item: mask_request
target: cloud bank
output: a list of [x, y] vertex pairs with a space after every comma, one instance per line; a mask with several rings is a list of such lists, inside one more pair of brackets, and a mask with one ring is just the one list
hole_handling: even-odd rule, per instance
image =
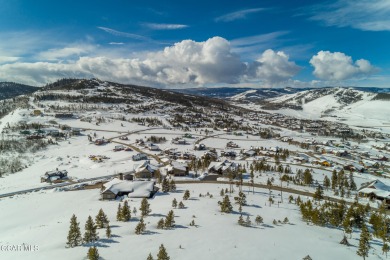
[[321, 51], [316, 54], [311, 58], [310, 63], [314, 68], [313, 74], [318, 78], [323, 80], [327, 80], [334, 81], [344, 80], [366, 76], [371, 74], [377, 71], [375, 67], [370, 64], [370, 62], [364, 59], [360, 59], [354, 62], [351, 57], [344, 54], [345, 53], [337, 52]]
[[[160, 51], [150, 52], [139, 58], [114, 58], [101, 55], [93, 57], [91, 46], [69, 48], [53, 49], [41, 53], [40, 56], [49, 59], [44, 62], [17, 62], [0, 65], [0, 79], [36, 85], [40, 85], [66, 77], [96, 77], [101, 79], [124, 83], [145, 84], [152, 86], [183, 86], [200, 85], [212, 83], [222, 83], [233, 84], [253, 80], [259, 81], [259, 86], [274, 86], [293, 77], [301, 69], [283, 52], [276, 52], [269, 49], [260, 54], [257, 60], [252, 62], [244, 62], [238, 54], [233, 51], [229, 41], [220, 37], [214, 37], [202, 42], [198, 42], [191, 40], [186, 40], [179, 42]], [[88, 52], [88, 56], [84, 56], [75, 58], [74, 55], [81, 55]], [[72, 55], [73, 59], [65, 59], [67, 54]], [[60, 61], [50, 61], [58, 58], [64, 58]]]

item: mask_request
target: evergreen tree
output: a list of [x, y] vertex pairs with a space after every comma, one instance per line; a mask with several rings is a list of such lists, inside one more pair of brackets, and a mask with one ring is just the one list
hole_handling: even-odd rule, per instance
[[164, 222], [164, 226], [166, 229], [170, 229], [173, 228], [175, 223], [174, 218], [174, 214], [173, 210], [170, 210], [166, 217], [165, 221]]
[[313, 177], [309, 169], [306, 169], [304, 172], [304, 184], [308, 185], [312, 184], [313, 180]]
[[221, 189], [220, 194], [221, 197], [223, 197], [225, 193], [224, 194], [224, 189]]
[[177, 207], [177, 201], [175, 197], [172, 202], [172, 207], [175, 208]]
[[387, 257], [387, 253], [389, 252], [390, 248], [387, 242], [384, 242], [382, 248], [382, 253], [386, 255], [386, 259]]
[[332, 173], [331, 184], [332, 190], [335, 190], [338, 182], [337, 175], [337, 171], [335, 170], [334, 169]]
[[226, 194], [222, 202], [220, 201], [217, 203], [221, 206], [220, 207], [221, 212], [228, 213], [232, 212], [233, 208], [231, 204], [228, 196]]
[[107, 225], [108, 221], [108, 219], [106, 215], [102, 209], [100, 209], [96, 217], [95, 216], [95, 221], [98, 229], [103, 228]]
[[289, 223], [289, 220], [286, 216], [283, 221], [284, 225], [285, 224]]
[[330, 185], [331, 185], [330, 180], [326, 175], [325, 175], [324, 179], [323, 184], [326, 189], [329, 189]]
[[120, 203], [119, 203], [116, 217], [117, 219], [117, 221], [122, 221], [123, 219], [122, 212], [122, 208]]
[[183, 200], [188, 200], [190, 197], [190, 191], [188, 190], [186, 190], [183, 196]]
[[122, 221], [126, 222], [130, 220], [131, 218], [131, 210], [128, 204], [128, 201], [125, 201], [123, 206], [122, 209]]
[[242, 214], [241, 214], [238, 220], [238, 224], [242, 226], [246, 225], [245, 224], [245, 222], [243, 218]]
[[164, 224], [164, 219], [162, 218], [158, 221], [157, 225], [157, 229], [164, 229], [165, 223]]
[[150, 253], [147, 258], [146, 260], [154, 260], [152, 255], [150, 254], [152, 253]]
[[110, 239], [112, 235], [111, 234], [111, 229], [109, 223], [106, 225], [106, 236], [109, 240]]
[[88, 251], [87, 256], [88, 260], [98, 260], [100, 256], [99, 257], [98, 249], [94, 246], [95, 247], [90, 247]]
[[133, 213], [136, 217], [137, 211], [136, 207], [135, 206], [133, 209]]
[[135, 234], [140, 235], [138, 234], [142, 234], [145, 231], [146, 227], [146, 223], [145, 225], [144, 221], [142, 217], [141, 218], [135, 229]]
[[362, 257], [365, 260], [366, 257], [368, 257], [368, 253], [370, 248], [371, 247], [369, 242], [371, 238], [371, 235], [368, 230], [367, 227], [363, 221], [361, 232], [357, 254]]
[[143, 198], [141, 202], [141, 205], [139, 209], [140, 209], [141, 213], [141, 217], [143, 217], [148, 216], [151, 212], [150, 205], [147, 200], [146, 198]]
[[162, 184], [162, 192], [166, 193], [169, 192], [170, 188], [168, 180], [165, 178], [164, 177]]
[[157, 255], [157, 260], [170, 260], [170, 257], [169, 257], [163, 244], [162, 243], [159, 249], [159, 251]]
[[349, 185], [351, 190], [355, 191], [357, 188], [356, 184], [354, 180], [353, 174], [351, 171], [350, 176], [350, 181]]
[[196, 221], [192, 220], [189, 225], [191, 226], [195, 226], [195, 222]]
[[169, 183], [169, 191], [175, 192], [176, 190], [176, 185], [174, 180], [172, 178], [171, 181]]
[[259, 215], [257, 215], [255, 219], [256, 224], [259, 225], [263, 223], [263, 218]]
[[186, 207], [185, 206], [183, 202], [181, 201], [178, 206], [180, 208], [178, 209], [182, 209]]
[[249, 227], [250, 225], [251, 227], [251, 221], [249, 216], [248, 214], [245, 222], [245, 226]]
[[320, 185], [318, 185], [315, 193], [313, 197], [315, 197], [313, 198], [319, 201], [323, 199], [323, 193], [322, 189]]
[[99, 238], [97, 232], [97, 227], [94, 222], [91, 216], [89, 216], [86, 222], [85, 226], [85, 230], [84, 237], [83, 239], [85, 243], [88, 243], [97, 241]]
[[67, 239], [67, 247], [69, 247], [73, 248], [73, 247], [81, 245], [82, 241], [82, 239], [79, 224], [77, 221], [77, 217], [73, 214], [70, 221], [70, 226]]

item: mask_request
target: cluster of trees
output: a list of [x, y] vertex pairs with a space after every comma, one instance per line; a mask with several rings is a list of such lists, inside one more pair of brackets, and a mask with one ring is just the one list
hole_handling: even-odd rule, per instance
[[166, 178], [164, 178], [162, 182], [162, 192], [166, 193], [169, 192], [175, 192], [176, 190], [176, 184], [174, 180], [172, 178], [170, 181]]
[[67, 238], [66, 247], [71, 248], [84, 244], [94, 243], [94, 242], [98, 241], [99, 237], [97, 233], [97, 228], [106, 228], [106, 234], [107, 238], [111, 238], [111, 231], [109, 221], [102, 209], [100, 209], [95, 219], [96, 223], [90, 215], [85, 224], [85, 231], [83, 237], [80, 230], [79, 223], [77, 221], [77, 217], [73, 214], [70, 221], [70, 226]]
[[157, 226], [158, 229], [172, 229], [175, 225], [174, 214], [173, 210], [170, 210], [164, 220], [164, 218], [162, 218], [158, 221]]
[[147, 142], [157, 143], [161, 143], [166, 142], [166, 138], [164, 136], [162, 137], [151, 135], [153, 136], [151, 136], [147, 138]]
[[144, 117], [140, 118], [140, 117], [135, 118], [135, 117], [131, 119], [133, 122], [139, 123], [144, 125], [155, 126], [162, 126], [163, 124], [161, 120], [157, 118], [153, 117]]
[[355, 182], [354, 179], [353, 174], [351, 171], [348, 176], [344, 171], [345, 170], [340, 170], [338, 173], [335, 169], [332, 173], [332, 176], [330, 180], [326, 175], [324, 178], [324, 187], [328, 189], [331, 187], [331, 188], [335, 193], [335, 195], [339, 195], [342, 197], [346, 196], [350, 198], [351, 192], [352, 191], [356, 191], [357, 187]]
[[[161, 244], [159, 248], [159, 252], [158, 252], [156, 260], [170, 260], [170, 257], [169, 257], [167, 252], [163, 244]], [[150, 254], [152, 253], [150, 253], [147, 258], [147, 260], [154, 260], [153, 256]]]

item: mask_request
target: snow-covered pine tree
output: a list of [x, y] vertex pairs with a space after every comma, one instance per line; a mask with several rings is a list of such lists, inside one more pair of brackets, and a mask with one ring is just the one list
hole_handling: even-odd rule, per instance
[[150, 205], [147, 200], [146, 198], [143, 198], [141, 202], [140, 208], [139, 208], [141, 212], [141, 217], [143, 217], [148, 216], [151, 212]]
[[169, 257], [165, 248], [163, 244], [162, 243], [159, 249], [159, 251], [157, 255], [157, 260], [170, 260], [170, 257]]
[[176, 191], [176, 185], [174, 180], [172, 178], [171, 181], [169, 183], [169, 191], [174, 192]]
[[87, 259], [90, 260], [98, 260], [100, 256], [99, 257], [98, 249], [94, 246], [95, 247], [90, 247], [87, 254]]
[[172, 207], [175, 208], [177, 207], [177, 201], [175, 197], [172, 202]]
[[120, 203], [119, 203], [116, 217], [117, 221], [122, 221], [123, 219], [122, 212], [122, 208]]
[[107, 223], [106, 228], [106, 236], [109, 240], [110, 239], [112, 235], [111, 234], [111, 229], [109, 223]]
[[174, 214], [173, 210], [170, 210], [166, 217], [165, 221], [164, 222], [164, 226], [166, 229], [170, 229], [173, 228], [175, 223], [174, 218]]
[[225, 195], [225, 196], [222, 202], [220, 201], [217, 203], [221, 206], [220, 207], [221, 212], [228, 213], [232, 212], [233, 208], [230, 202], [228, 195]]
[[84, 237], [83, 239], [85, 243], [89, 243], [97, 241], [99, 238], [96, 230], [97, 228], [91, 216], [89, 216], [86, 222], [85, 226], [85, 230]]
[[157, 229], [164, 229], [165, 223], [164, 224], [164, 219], [162, 218], [158, 221], [157, 225]]
[[242, 214], [241, 214], [238, 220], [238, 224], [242, 226], [246, 225], [245, 224], [245, 222], [243, 218]]
[[263, 223], [263, 218], [259, 215], [257, 215], [255, 219], [256, 224], [259, 225]]
[[162, 184], [162, 192], [166, 193], [169, 192], [170, 188], [168, 180], [165, 178], [164, 177]]
[[103, 228], [107, 225], [108, 221], [108, 219], [106, 215], [102, 209], [100, 209], [96, 217], [95, 218], [95, 222], [97, 226], [98, 229]]
[[145, 225], [144, 221], [142, 217], [141, 218], [135, 229], [135, 234], [140, 235], [138, 234], [142, 234], [145, 231], [146, 227], [146, 223]]
[[82, 239], [79, 224], [77, 221], [77, 217], [73, 214], [70, 221], [70, 226], [67, 239], [67, 247], [69, 247], [73, 248], [73, 247], [81, 245], [82, 241]]
[[183, 200], [188, 200], [190, 197], [190, 191], [188, 190], [186, 190], [183, 196]]
[[123, 206], [122, 209], [122, 221], [128, 222], [131, 218], [131, 210], [128, 204], [128, 201], [125, 201]]
[[251, 227], [251, 221], [249, 215], [247, 215], [245, 223], [245, 226], [249, 227], [250, 225]]
[[154, 260], [152, 255], [150, 254], [152, 253], [150, 253], [147, 258], [146, 260]]
[[368, 255], [370, 247], [371, 247], [369, 242], [371, 238], [371, 235], [368, 230], [367, 227], [363, 221], [361, 232], [361, 233], [359, 241], [359, 245], [357, 253], [360, 256], [365, 260], [366, 257], [368, 257]]

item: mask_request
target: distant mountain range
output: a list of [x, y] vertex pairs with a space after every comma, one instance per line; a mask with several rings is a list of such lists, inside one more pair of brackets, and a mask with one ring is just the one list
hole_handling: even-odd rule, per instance
[[27, 85], [11, 82], [0, 82], [0, 100], [11, 98], [21, 95], [29, 94], [34, 92], [39, 89], [39, 88]]
[[[235, 101], [257, 101], [277, 97], [288, 94], [294, 94], [300, 92], [311, 90], [320, 92], [324, 89], [333, 89], [336, 87], [322, 88], [292, 88], [288, 87], [284, 88], [236, 88], [222, 87], [220, 88], [198, 88], [176, 89], [171, 89], [174, 91], [187, 94], [217, 98], [224, 99], [229, 99]], [[372, 87], [364, 88], [357, 88], [351, 87], [354, 89], [365, 92], [378, 93], [390, 93], [390, 88], [376, 88]]]

